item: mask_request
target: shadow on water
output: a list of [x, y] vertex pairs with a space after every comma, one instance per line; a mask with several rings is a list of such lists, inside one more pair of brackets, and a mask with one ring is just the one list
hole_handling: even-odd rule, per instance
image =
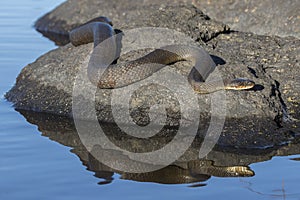
[[[121, 179], [131, 180], [141, 182], [153, 182], [163, 184], [185, 184], [189, 183], [191, 187], [197, 187], [206, 186], [205, 182], [213, 176], [218, 177], [250, 177], [256, 174], [249, 166], [250, 164], [269, 160], [274, 156], [280, 156], [300, 153], [300, 140], [289, 141], [289, 145], [274, 146], [269, 148], [258, 148], [242, 149], [231, 146], [222, 147], [222, 139], [215, 147], [203, 160], [198, 158], [199, 149], [203, 140], [202, 136], [197, 136], [192, 144], [185, 154], [172, 164], [159, 170], [150, 172], [140, 173], [128, 173], [112, 169], [102, 163], [91, 154], [82, 143], [75, 127], [73, 120], [65, 117], [41, 113], [37, 113], [30, 111], [18, 110], [27, 120], [28, 122], [38, 126], [38, 130], [43, 134], [41, 135], [61, 144], [72, 148], [71, 152], [77, 155], [80, 159], [83, 165], [87, 166], [88, 170], [95, 172], [95, 176], [101, 179], [98, 184], [107, 184], [113, 182], [113, 175], [116, 173], [121, 175]], [[147, 152], [159, 148], [171, 140], [177, 130], [168, 129], [159, 135], [153, 136], [151, 141], [139, 138], [127, 137], [118, 129], [117, 125], [101, 123], [101, 127], [105, 132], [106, 136], [115, 144], [132, 152]], [[104, 149], [99, 145], [95, 145], [92, 151], [96, 151], [98, 156], [105, 152], [109, 152], [108, 156], [105, 158], [113, 162], [119, 162], [119, 159], [129, 160], [130, 158], [115, 150]], [[148, 163], [140, 163], [140, 166], [147, 167]]]

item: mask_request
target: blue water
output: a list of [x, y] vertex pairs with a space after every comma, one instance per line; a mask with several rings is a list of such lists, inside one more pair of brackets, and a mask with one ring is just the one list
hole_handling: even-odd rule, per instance
[[64, 1], [61, 0], [21, 0], [1, 1], [0, 14], [0, 91], [1, 96], [0, 109], [0, 200], [26, 199], [114, 199], [231, 199], [300, 199], [299, 183], [300, 179], [300, 162], [289, 159], [300, 155], [280, 157], [274, 157], [268, 161], [252, 164], [251, 169], [255, 171], [256, 175], [250, 178], [219, 178], [213, 177], [206, 181], [207, 186], [191, 188], [188, 184], [168, 185], [153, 183], [144, 183], [119, 179], [119, 175], [113, 175], [114, 181], [110, 184], [98, 185], [99, 179], [95, 177], [93, 172], [87, 170], [78, 157], [70, 152], [71, 148], [64, 146], [41, 135], [36, 126], [27, 122], [24, 117], [14, 110], [11, 104], [5, 101], [3, 96], [13, 85], [18, 74], [25, 65], [32, 62], [41, 55], [52, 49], [56, 48], [53, 43], [34, 30], [33, 24], [36, 19]]

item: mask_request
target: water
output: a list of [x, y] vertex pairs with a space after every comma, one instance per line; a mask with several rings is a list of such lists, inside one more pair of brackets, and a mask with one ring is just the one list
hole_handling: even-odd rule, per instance
[[[45, 1], [47, 0], [21, 0], [2, 1], [0, 9], [0, 89], [1, 97], [0, 112], [0, 199], [99, 199], [212, 199], [241, 199], [300, 199], [299, 185], [300, 179], [300, 161], [290, 159], [299, 157], [300, 149], [298, 144], [278, 148], [268, 152], [264, 151], [257, 155], [249, 155], [249, 165], [256, 175], [252, 177], [232, 177], [223, 178], [211, 176], [202, 182], [203, 187], [189, 187], [194, 185], [190, 183], [184, 184], [162, 184], [151, 182], [134, 181], [123, 174], [121, 179], [121, 175], [108, 170], [104, 172], [98, 169], [102, 167], [99, 163], [89, 164], [89, 170], [87, 170], [85, 152], [81, 147], [76, 131], [70, 124], [67, 119], [62, 119], [66, 124], [53, 128], [49, 122], [54, 119], [46, 117], [49, 124], [44, 123], [43, 116], [32, 116], [23, 112], [23, 116], [15, 111], [10, 103], [4, 100], [3, 95], [12, 87], [19, 72], [25, 65], [32, 62], [42, 54], [56, 47], [53, 43], [36, 32], [32, 26], [36, 19], [60, 4], [62, 0]], [[98, 184], [105, 175], [111, 179], [108, 184]], [[234, 155], [242, 160], [248, 160], [247, 154]], [[171, 173], [169, 169], [166, 173]], [[228, 155], [227, 151], [224, 156]]]

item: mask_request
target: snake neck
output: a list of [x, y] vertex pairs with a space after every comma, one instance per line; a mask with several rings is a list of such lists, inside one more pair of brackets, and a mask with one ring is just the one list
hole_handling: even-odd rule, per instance
[[188, 76], [188, 80], [190, 84], [196, 93], [203, 94], [207, 94], [212, 93], [218, 91], [227, 89], [227, 81], [223, 82], [223, 80], [221, 80], [205, 81], [205, 80], [196, 68], [192, 68]]

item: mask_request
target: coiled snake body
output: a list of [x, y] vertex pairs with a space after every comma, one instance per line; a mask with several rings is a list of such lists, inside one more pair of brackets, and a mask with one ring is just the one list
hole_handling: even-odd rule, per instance
[[[148, 54], [142, 57], [132, 61], [119, 64], [110, 64], [103, 73], [101, 66], [105, 63], [98, 63], [99, 66], [89, 65], [88, 70], [88, 75], [91, 82], [98, 87], [107, 89], [123, 87], [146, 78], [150, 76], [161, 69], [166, 65], [185, 60], [191, 61], [195, 66], [189, 74], [188, 79], [189, 82], [197, 93], [205, 94], [225, 89], [240, 90], [248, 89], [252, 88], [255, 84], [252, 80], [246, 79], [236, 79], [228, 81], [224, 81], [224, 84], [208, 83], [203, 82], [214, 69], [216, 65], [208, 53], [204, 49], [186, 45], [168, 45], [155, 50]], [[70, 31], [69, 36], [71, 43], [75, 46], [94, 42], [94, 49], [99, 44], [115, 34], [110, 20], [105, 17], [98, 17]], [[101, 78], [99, 78], [99, 74], [101, 74]]]

